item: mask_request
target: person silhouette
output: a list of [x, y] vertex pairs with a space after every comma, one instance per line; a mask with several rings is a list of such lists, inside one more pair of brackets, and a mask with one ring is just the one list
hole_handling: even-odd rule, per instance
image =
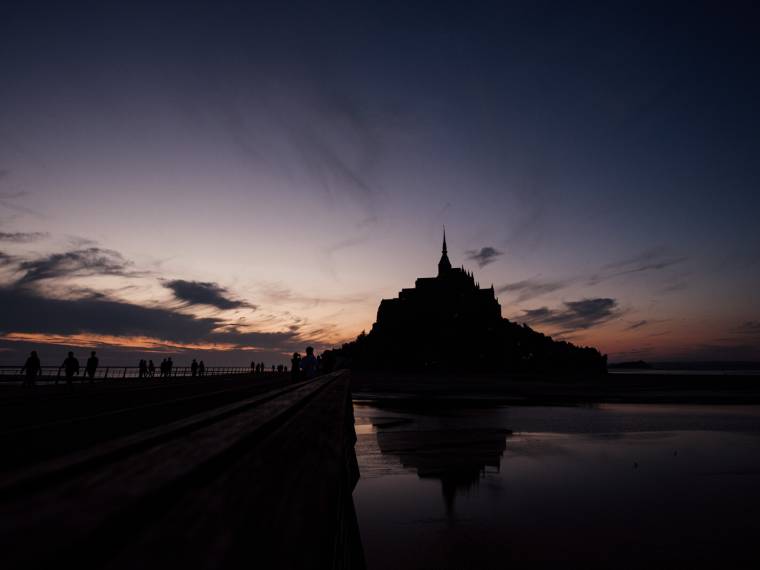
[[148, 366], [146, 360], [142, 359], [139, 361], [138, 372], [138, 376], [141, 380], [142, 379], [147, 377], [148, 370]]
[[201, 360], [198, 366], [198, 373], [200, 377], [205, 376], [205, 367], [204, 362], [205, 361]]
[[167, 362], [166, 368], [167, 370], [167, 377], [171, 376], [173, 366], [173, 362], [171, 357], [168, 357]]
[[256, 370], [256, 365], [255, 361], [251, 361], [250, 367], [252, 375], [253, 374], [255, 374]]
[[78, 360], [74, 356], [73, 352], [69, 350], [67, 358], [63, 362], [61, 367], [64, 371], [65, 376], [68, 388], [72, 388], [73, 375], [79, 375], [80, 368]]
[[191, 365], [191, 375], [192, 377], [196, 377], [198, 372], [198, 364], [196, 360], [197, 359], [193, 359]]
[[306, 356], [302, 359], [301, 364], [301, 368], [304, 374], [304, 378], [308, 380], [313, 378], [316, 374], [317, 370], [317, 360], [314, 355], [314, 351], [313, 347], [309, 346], [306, 349]]
[[94, 380], [95, 374], [98, 367], [99, 361], [96, 355], [96, 351], [91, 351], [91, 354], [86, 363], [85, 370], [85, 375], [89, 377], [91, 384]]
[[155, 367], [156, 369], [154, 362], [150, 358], [148, 365], [148, 373], [150, 378], [153, 378], [155, 374]]
[[163, 358], [160, 364], [160, 377], [162, 378], [166, 376], [166, 371], [167, 365], [166, 358]]
[[35, 379], [41, 371], [41, 363], [36, 351], [32, 350], [20, 372], [25, 375], [24, 381], [23, 383], [24, 387], [33, 387], [35, 384]]
[[291, 362], [291, 377], [292, 381], [298, 381], [299, 377], [300, 369], [301, 357], [299, 353], [295, 352], [292, 357]]

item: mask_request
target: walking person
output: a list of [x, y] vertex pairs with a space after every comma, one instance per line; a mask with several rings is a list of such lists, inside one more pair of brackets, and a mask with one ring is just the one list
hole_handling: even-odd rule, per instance
[[204, 362], [205, 361], [201, 360], [198, 366], [198, 373], [200, 377], [205, 376], [205, 367]]
[[35, 384], [36, 377], [41, 373], [41, 363], [36, 351], [32, 351], [30, 354], [21, 370], [21, 373], [26, 375], [23, 382], [24, 387], [33, 387]]
[[303, 372], [304, 379], [308, 380], [314, 378], [317, 373], [317, 360], [314, 355], [314, 348], [310, 346], [306, 348], [306, 355], [301, 362], [301, 368]]
[[193, 358], [191, 365], [191, 375], [192, 377], [196, 377], [198, 372], [198, 363], [195, 358], [194, 360]]
[[98, 368], [99, 360], [96, 355], [96, 351], [92, 351], [91, 354], [86, 363], [85, 370], [85, 375], [90, 378], [90, 383], [94, 382], [94, 379], [97, 368]]
[[299, 381], [300, 369], [301, 357], [299, 353], [295, 352], [292, 357], [291, 362], [291, 378], [293, 382]]
[[148, 373], [150, 378], [153, 378], [155, 375], [155, 370], [156, 368], [154, 362], [150, 358], [148, 365]]
[[[61, 367], [64, 371], [65, 376], [68, 388], [71, 389], [74, 375], [78, 375], [80, 370], [79, 362], [74, 356], [73, 352], [69, 350], [67, 358], [63, 362]], [[59, 371], [60, 374], [60, 368]]]

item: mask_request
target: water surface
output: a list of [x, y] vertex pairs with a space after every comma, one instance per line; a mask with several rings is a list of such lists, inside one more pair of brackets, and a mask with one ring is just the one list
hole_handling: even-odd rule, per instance
[[750, 564], [760, 557], [760, 406], [601, 405], [590, 407], [505, 407], [419, 411], [378, 407], [356, 402], [357, 452], [362, 476], [353, 494], [369, 568], [501, 568], [514, 561], [541, 565], [570, 560], [581, 566], [632, 566], [665, 561], [691, 561], [697, 565]]

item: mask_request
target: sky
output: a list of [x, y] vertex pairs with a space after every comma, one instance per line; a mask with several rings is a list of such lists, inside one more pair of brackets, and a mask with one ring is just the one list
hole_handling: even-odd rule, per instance
[[95, 348], [110, 362], [129, 365], [135, 357], [172, 355], [179, 364], [199, 355], [207, 364], [282, 363], [296, 349], [336, 346], [371, 328], [381, 298], [393, 297], [418, 277], [435, 275], [444, 223], [452, 262], [474, 271], [482, 287], [493, 284], [505, 317], [565, 340], [597, 347], [612, 360], [760, 360], [760, 146], [758, 9], [750, 2], [385, 2], [174, 2], [4, 3], [0, 15], [0, 364], [17, 364], [35, 347], [46, 364], [58, 364], [70, 347], [80, 354]]

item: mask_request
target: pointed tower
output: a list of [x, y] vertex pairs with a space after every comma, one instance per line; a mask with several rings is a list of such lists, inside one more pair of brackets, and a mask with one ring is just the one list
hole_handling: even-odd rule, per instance
[[438, 275], [439, 277], [451, 271], [452, 267], [447, 255], [447, 248], [445, 232], [445, 225], [443, 229], [443, 234], [442, 255], [438, 264]]

